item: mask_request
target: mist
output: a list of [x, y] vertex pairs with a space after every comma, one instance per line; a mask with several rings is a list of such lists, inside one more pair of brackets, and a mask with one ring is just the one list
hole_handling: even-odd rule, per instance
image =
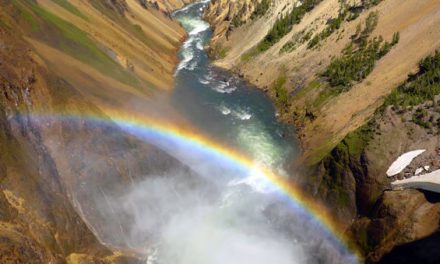
[[[263, 196], [256, 192], [248, 185], [228, 185], [221, 182], [215, 182], [207, 181], [206, 176], [201, 176], [182, 171], [174, 171], [165, 175], [150, 175], [123, 194], [100, 202], [111, 203], [115, 214], [120, 218], [133, 219], [125, 238], [130, 246], [145, 254], [146, 263], [180, 264], [255, 263], [274, 263], [283, 264], [304, 263], [304, 252], [300, 244], [296, 243], [274, 228], [267, 210], [275, 200]], [[105, 203], [100, 208], [106, 208]]]

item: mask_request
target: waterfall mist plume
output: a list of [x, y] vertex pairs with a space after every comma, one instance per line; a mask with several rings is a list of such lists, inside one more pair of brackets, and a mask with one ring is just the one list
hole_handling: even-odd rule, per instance
[[212, 184], [205, 179], [195, 176], [186, 175], [176, 171], [168, 175], [151, 176], [129, 190], [126, 194], [108, 201], [116, 208], [115, 213], [134, 219], [129, 234], [129, 239], [134, 247], [144, 246], [150, 254], [147, 258], [148, 263], [180, 263], [184, 264], [211, 263], [266, 263], [270, 262], [282, 264], [295, 263], [302, 263], [302, 252], [299, 245], [292, 244], [287, 238], [270, 227], [271, 223], [264, 215], [265, 204], [269, 203], [254, 195], [245, 187], [240, 190], [230, 190], [225, 192], [220, 184]]

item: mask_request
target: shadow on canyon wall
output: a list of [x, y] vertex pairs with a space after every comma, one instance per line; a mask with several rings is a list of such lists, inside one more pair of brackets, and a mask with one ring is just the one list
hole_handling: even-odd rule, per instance
[[432, 235], [425, 238], [402, 245], [395, 248], [387, 255], [383, 257], [379, 264], [412, 264], [416, 263], [433, 264], [439, 263], [440, 257], [440, 251], [438, 247], [440, 244], [440, 230]]

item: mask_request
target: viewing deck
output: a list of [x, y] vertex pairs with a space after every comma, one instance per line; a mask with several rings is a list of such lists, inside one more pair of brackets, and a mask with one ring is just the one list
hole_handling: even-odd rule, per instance
[[421, 189], [438, 193], [440, 193], [440, 170], [436, 170], [436, 171], [418, 176], [413, 176], [413, 177], [401, 180], [397, 180], [391, 183], [392, 188], [395, 189], [412, 188], [417, 189]]

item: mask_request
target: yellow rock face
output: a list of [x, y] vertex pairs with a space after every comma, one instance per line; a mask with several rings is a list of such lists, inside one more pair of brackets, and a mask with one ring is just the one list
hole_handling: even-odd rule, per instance
[[[72, 202], [75, 186], [82, 177], [72, 162], [72, 152], [78, 151], [66, 148], [74, 139], [89, 142], [85, 146], [112, 146], [111, 137], [94, 129], [83, 127], [72, 134], [66, 124], [31, 121], [32, 116], [42, 112], [60, 114], [70, 112], [106, 115], [104, 108], [120, 111], [134, 111], [137, 102], [147, 102], [156, 93], [163, 93], [173, 88], [173, 74], [177, 59], [176, 53], [185, 35], [184, 30], [166, 14], [150, 5], [145, 9], [137, 0], [97, 1], [75, 0], [39, 1], [18, 0], [0, 2], [0, 204], [0, 263], [136, 263], [135, 258], [110, 250], [100, 243], [90, 228], [83, 220]], [[121, 171], [120, 177], [124, 177], [122, 168], [127, 160], [143, 160], [125, 155], [143, 155], [145, 159], [153, 150], [141, 142], [133, 143], [134, 138], [124, 138], [126, 150], [123, 157], [111, 157], [113, 171]], [[185, 2], [175, 1], [167, 10], [182, 6]], [[108, 157], [112, 151], [108, 148], [101, 155]], [[135, 145], [140, 148], [132, 152], [128, 151]], [[136, 164], [129, 168], [142, 168]]]

